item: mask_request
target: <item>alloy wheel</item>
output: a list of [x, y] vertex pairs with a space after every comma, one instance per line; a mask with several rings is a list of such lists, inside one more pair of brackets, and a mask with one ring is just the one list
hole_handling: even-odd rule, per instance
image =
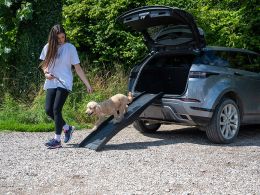
[[220, 115], [220, 130], [222, 135], [225, 139], [229, 139], [234, 137], [234, 136], [238, 130], [238, 125], [239, 121], [238, 117], [238, 111], [236, 107], [232, 104], [228, 104], [223, 107], [223, 108]]

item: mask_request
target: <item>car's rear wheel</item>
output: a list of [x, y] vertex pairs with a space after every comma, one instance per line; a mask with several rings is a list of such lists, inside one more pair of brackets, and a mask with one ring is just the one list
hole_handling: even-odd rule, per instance
[[153, 133], [155, 132], [160, 128], [161, 124], [159, 123], [155, 123], [150, 121], [144, 120], [136, 120], [133, 124], [134, 128], [143, 133]]
[[233, 142], [237, 135], [240, 127], [240, 113], [239, 109], [237, 105], [233, 100], [224, 98], [216, 108], [215, 113], [214, 111], [213, 117], [210, 123], [206, 128], [206, 133], [208, 137], [212, 142], [217, 143], [229, 143]]

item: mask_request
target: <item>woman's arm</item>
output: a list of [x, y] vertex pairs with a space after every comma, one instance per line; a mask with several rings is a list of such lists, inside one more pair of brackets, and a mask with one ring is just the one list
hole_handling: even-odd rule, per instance
[[74, 64], [75, 70], [77, 74], [80, 78], [87, 88], [88, 93], [92, 93], [93, 91], [92, 87], [91, 87], [89, 82], [85, 75], [85, 74], [83, 70], [80, 65], [81, 64], [76, 64], [75, 66]]

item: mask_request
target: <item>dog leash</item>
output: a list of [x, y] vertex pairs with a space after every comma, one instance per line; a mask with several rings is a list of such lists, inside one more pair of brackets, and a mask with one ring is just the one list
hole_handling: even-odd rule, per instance
[[47, 72], [46, 73], [51, 75], [53, 77], [61, 84], [63, 85], [61, 86], [64, 86], [67, 91], [71, 92], [71, 90], [69, 90], [63, 82], [64, 81], [62, 81], [57, 77], [51, 73]]

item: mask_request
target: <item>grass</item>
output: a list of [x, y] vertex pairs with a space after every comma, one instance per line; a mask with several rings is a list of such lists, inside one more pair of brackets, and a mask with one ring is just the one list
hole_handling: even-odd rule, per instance
[[[63, 108], [63, 118], [70, 124], [76, 126], [77, 129], [86, 128], [91, 128], [93, 123], [97, 118], [86, 116], [85, 111], [87, 102], [93, 100], [98, 101], [102, 101], [113, 95], [117, 93], [127, 94], [126, 86], [127, 88], [127, 76], [122, 73], [122, 71], [118, 71], [114, 74], [109, 73], [101, 76], [93, 72], [88, 76], [91, 84], [95, 92], [91, 94], [86, 94], [86, 89], [78, 77], [75, 77], [74, 84], [73, 92], [69, 96]], [[43, 132], [54, 131], [54, 123], [45, 113], [44, 107], [45, 103], [45, 93], [43, 90], [39, 90], [32, 103], [25, 103], [18, 99], [16, 99], [9, 94], [5, 94], [2, 102], [0, 105], [0, 131], [5, 131], [36, 132]]]
[[[50, 132], [54, 131], [54, 124], [52, 123], [46, 123], [30, 124], [26, 124], [20, 123], [16, 121], [11, 121], [12, 120], [8, 121], [4, 121], [0, 122], [0, 131], [10, 131], [27, 132]], [[71, 124], [76, 126], [76, 129], [89, 128], [91, 127], [91, 124], [85, 125], [76, 124], [78, 125], [73, 124]]]
[[53, 131], [54, 127], [54, 125], [52, 124], [41, 123], [37, 124], [26, 124], [20, 123], [16, 121], [4, 121], [0, 122], [0, 130], [3, 131], [7, 131], [5, 130], [12, 131], [29, 132], [44, 132]]

